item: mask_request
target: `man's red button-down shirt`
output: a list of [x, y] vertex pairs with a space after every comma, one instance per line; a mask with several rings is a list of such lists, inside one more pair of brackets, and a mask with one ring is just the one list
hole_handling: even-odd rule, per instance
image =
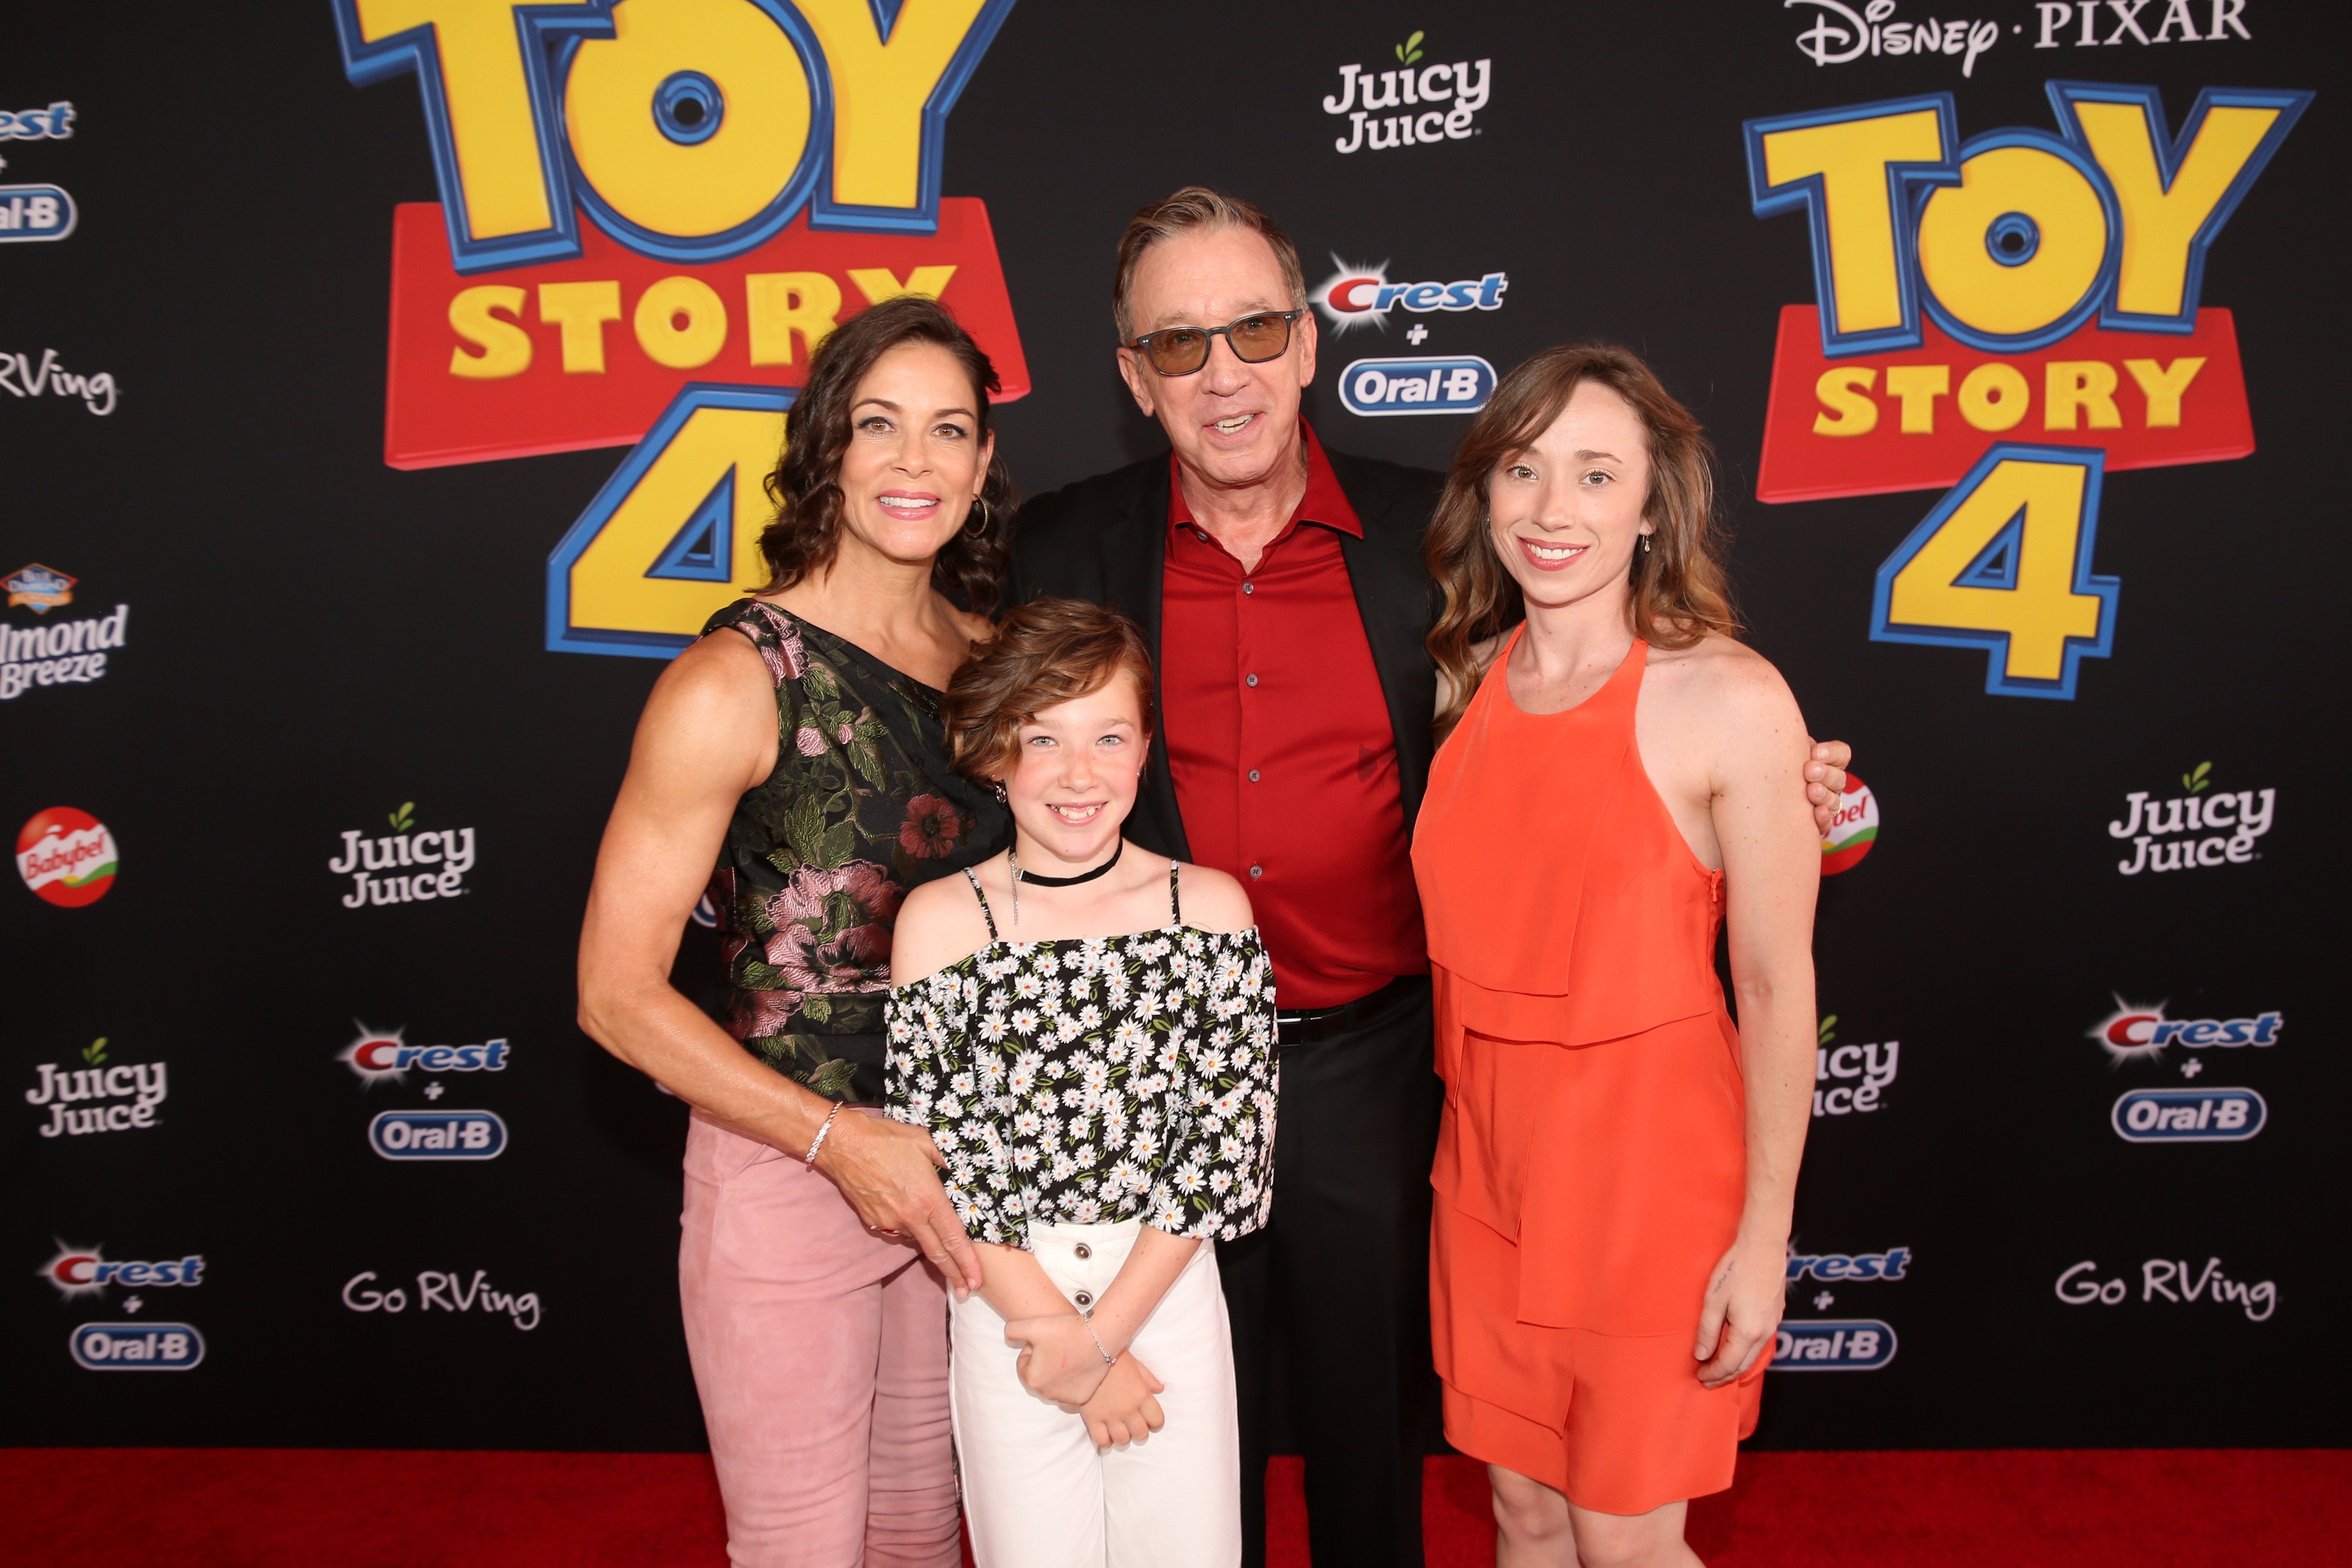
[[1234, 874], [1248, 892], [1275, 969], [1279, 1001], [1284, 1007], [1329, 1007], [1369, 994], [1396, 976], [1426, 972], [1427, 957], [1403, 816], [1394, 734], [1341, 550], [1340, 534], [1362, 538], [1362, 527], [1310, 428], [1305, 432], [1309, 479], [1299, 506], [1252, 573], [1194, 524], [1171, 454], [1170, 531], [1163, 595], [1161, 731], [1191, 852], [1198, 863]]

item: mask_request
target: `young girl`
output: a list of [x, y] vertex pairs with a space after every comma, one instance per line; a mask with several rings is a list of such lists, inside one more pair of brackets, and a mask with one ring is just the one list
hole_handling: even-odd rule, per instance
[[969, 1528], [981, 1568], [1234, 1568], [1241, 1557], [1238, 1443], [1229, 1331], [1211, 1241], [1256, 1230], [1268, 1212], [1276, 1089], [1273, 979], [1245, 893], [1229, 876], [1134, 850], [1120, 837], [1151, 734], [1152, 669], [1141, 634], [1123, 616], [1092, 605], [1048, 598], [1017, 610], [950, 685], [943, 711], [956, 768], [993, 785], [1016, 824], [1009, 852], [910, 892], [896, 922], [887, 1074], [888, 1114], [932, 1131], [950, 1200], [982, 1255], [983, 1286], [951, 1310], [951, 1405]]

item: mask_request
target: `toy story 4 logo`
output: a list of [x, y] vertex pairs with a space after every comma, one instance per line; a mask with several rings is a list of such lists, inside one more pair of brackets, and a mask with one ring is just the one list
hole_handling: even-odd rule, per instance
[[1777, 502], [1953, 486], [1877, 571], [1872, 638], [1983, 649], [1991, 694], [2072, 699], [2081, 658], [2111, 653], [2120, 583], [2091, 572], [2102, 480], [2107, 470], [2228, 460], [2255, 447], [2231, 311], [2200, 306], [2206, 253], [2314, 97], [2303, 90], [2206, 89], [2175, 136], [2155, 88], [2053, 79], [2045, 86], [2058, 130], [2003, 127], [1961, 140], [1954, 95], [1945, 92], [1748, 121], [1744, 132], [1752, 205], [1760, 218], [1802, 211], [1810, 226], [1816, 303], [1782, 309], [1759, 477], [1759, 499]]
[[1012, 5], [995, 0], [333, 0], [345, 70], [356, 86], [413, 77], [422, 97], [440, 201], [400, 205], [394, 214], [385, 461], [406, 469], [634, 443], [625, 463], [557, 547], [548, 564], [547, 645], [551, 649], [668, 658], [689, 642], [711, 612], [765, 581], [755, 541], [767, 518], [761, 488], [808, 356], [845, 314], [906, 293], [947, 302], [996, 363], [1007, 399], [1027, 393], [1028, 375], [984, 205], [940, 194], [946, 118]]

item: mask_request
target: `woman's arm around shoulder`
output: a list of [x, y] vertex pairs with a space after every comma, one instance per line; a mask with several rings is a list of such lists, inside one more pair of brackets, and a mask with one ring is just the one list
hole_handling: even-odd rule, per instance
[[1255, 925], [1255, 915], [1247, 894], [1237, 879], [1226, 873], [1191, 862], [1180, 863], [1177, 873], [1183, 924], [1206, 931], [1222, 933], [1244, 931]]

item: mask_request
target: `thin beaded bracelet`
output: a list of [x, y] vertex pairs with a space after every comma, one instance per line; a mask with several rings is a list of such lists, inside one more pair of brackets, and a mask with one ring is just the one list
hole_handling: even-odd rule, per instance
[[813, 1166], [820, 1150], [842, 1108], [842, 1102], [836, 1101], [814, 1139], [803, 1159], [804, 1165]]

